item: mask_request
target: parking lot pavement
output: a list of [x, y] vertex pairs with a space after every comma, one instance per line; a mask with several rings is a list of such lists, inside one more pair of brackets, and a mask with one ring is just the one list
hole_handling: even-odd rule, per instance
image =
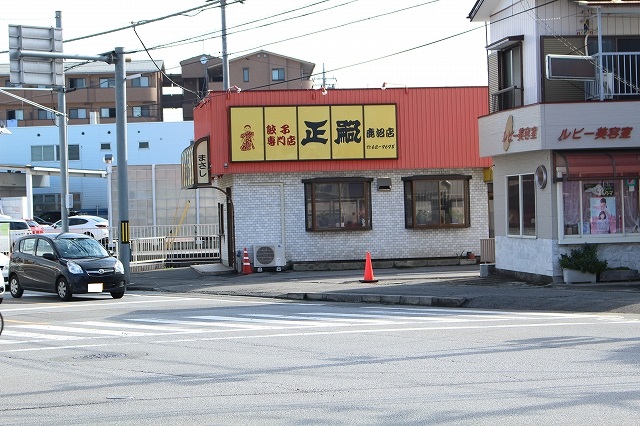
[[546, 285], [536, 285], [506, 277], [494, 275], [480, 278], [479, 265], [451, 266], [447, 267], [397, 268], [375, 270], [375, 283], [362, 283], [363, 271], [354, 270], [336, 271], [291, 271], [255, 273], [244, 275], [219, 265], [204, 265], [131, 273], [129, 290], [174, 292], [183, 293], [191, 292], [216, 295], [282, 298], [300, 300], [363, 303], [375, 303], [489, 309], [558, 311], [640, 313], [640, 282], [628, 282], [566, 285], [562, 283]]

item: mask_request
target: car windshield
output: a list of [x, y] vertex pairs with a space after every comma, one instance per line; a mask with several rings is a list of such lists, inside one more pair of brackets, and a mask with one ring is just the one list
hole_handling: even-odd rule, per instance
[[89, 238], [62, 238], [53, 240], [55, 246], [62, 257], [65, 258], [74, 259], [92, 257], [107, 257], [109, 254], [102, 245], [99, 244], [96, 240]]

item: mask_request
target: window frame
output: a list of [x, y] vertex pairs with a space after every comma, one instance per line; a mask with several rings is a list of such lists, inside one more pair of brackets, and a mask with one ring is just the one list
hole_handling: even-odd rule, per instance
[[71, 89], [87, 88], [86, 82], [86, 79], [82, 77], [68, 77], [68, 88]]
[[[371, 194], [372, 178], [356, 177], [336, 177], [334, 178], [318, 178], [301, 180], [304, 186], [305, 220], [305, 231], [310, 232], [336, 232], [359, 231], [368, 231], [372, 229], [372, 217]], [[337, 190], [334, 194], [335, 198], [327, 197], [319, 200], [318, 193], [322, 186], [332, 186], [337, 185]], [[348, 191], [352, 189], [357, 190], [356, 185], [362, 185], [362, 196], [349, 196]], [[321, 209], [320, 203], [330, 203], [329, 209]], [[326, 216], [321, 220], [319, 216]]]
[[[30, 154], [31, 162], [51, 162], [60, 161], [59, 145], [32, 145]], [[68, 161], [80, 161], [80, 144], [69, 144], [68, 147]], [[39, 158], [34, 157], [34, 150], [39, 148], [40, 154]]]
[[151, 117], [151, 109], [149, 105], [141, 105], [139, 106], [133, 106], [132, 109], [132, 117], [135, 118], [147, 117]]
[[[535, 180], [535, 173], [524, 173], [505, 176], [505, 227], [507, 237], [518, 238], [537, 238], [537, 194]], [[512, 196], [517, 203], [517, 216], [513, 216], [516, 212], [511, 207]], [[525, 197], [525, 193], [528, 189], [533, 196], [531, 201]], [[517, 194], [511, 192], [513, 184], [517, 184]], [[516, 227], [511, 225], [517, 221], [517, 232], [512, 232]]]
[[[404, 220], [406, 229], [446, 229], [467, 228], [471, 227], [470, 212], [470, 185], [471, 175], [462, 175], [458, 174], [446, 175], [421, 175], [402, 177], [403, 187]], [[438, 194], [437, 199], [429, 198], [425, 195], [423, 201], [432, 203], [431, 217], [438, 215], [438, 221], [428, 220], [428, 211], [419, 208], [416, 189], [417, 183], [435, 183]], [[443, 188], [452, 188], [462, 185], [461, 192], [462, 200], [450, 198], [451, 190], [448, 197], [443, 198], [442, 193]], [[447, 202], [450, 206], [444, 206]], [[432, 205], [435, 200], [436, 206]], [[457, 205], [462, 202], [462, 206]]]
[[[114, 106], [113, 108], [109, 107], [101, 107], [100, 110], [100, 117], [103, 118], [116, 118], [116, 109]], [[106, 116], [105, 114], [106, 111]]]
[[272, 81], [284, 81], [285, 79], [285, 68], [272, 68], [271, 73], [272, 71]]
[[150, 80], [148, 76], [141, 76], [131, 80], [131, 87], [150, 87]]
[[115, 77], [102, 77], [100, 78], [99, 79], [99, 88], [115, 88]]
[[[71, 119], [87, 119], [87, 109], [85, 108], [70, 108], [68, 112], [70, 120]], [[82, 110], [83, 114], [80, 113]]]
[[[7, 120], [11, 120], [22, 121], [24, 120], [24, 110], [20, 109], [17, 109], [13, 110], [7, 110]], [[10, 118], [10, 115], [13, 115], [14, 118]]]
[[38, 120], [55, 120], [55, 115], [53, 112], [41, 109], [38, 109], [37, 112]]
[[249, 82], [250, 80], [250, 72], [249, 68], [242, 68], [243, 78], [243, 82]]

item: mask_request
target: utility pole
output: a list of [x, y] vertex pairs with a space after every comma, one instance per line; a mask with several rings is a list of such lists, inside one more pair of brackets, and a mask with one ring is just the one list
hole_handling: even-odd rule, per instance
[[116, 116], [117, 157], [118, 187], [118, 215], [120, 224], [119, 243], [119, 259], [123, 264], [125, 272], [126, 282], [130, 283], [130, 264], [131, 256], [130, 243], [128, 197], [128, 159], [127, 136], [126, 103], [126, 80], [124, 50], [122, 47], [115, 47], [115, 74]]
[[[69, 232], [68, 215], [68, 209], [73, 206], [69, 199], [68, 166], [68, 150], [67, 127], [66, 102], [65, 84], [57, 88], [58, 94], [58, 111], [64, 114], [56, 116], [58, 122], [59, 132], [60, 174], [61, 194], [60, 204], [61, 208], [62, 232]], [[56, 23], [56, 27], [62, 29], [61, 20], [61, 11], [55, 11]], [[62, 80], [64, 83], [64, 70], [63, 68]]]
[[226, 0], [220, 0], [221, 10], [222, 39], [222, 51], [223, 73], [223, 90], [227, 91], [230, 89], [229, 74], [229, 65], [227, 48], [226, 29], [226, 15], [225, 10], [226, 4]]

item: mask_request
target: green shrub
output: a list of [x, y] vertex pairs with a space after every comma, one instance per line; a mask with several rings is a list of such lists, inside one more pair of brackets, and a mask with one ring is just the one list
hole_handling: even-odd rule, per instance
[[562, 254], [560, 258], [560, 266], [564, 269], [571, 269], [580, 271], [584, 273], [588, 273], [597, 274], [607, 269], [607, 261], [602, 261], [597, 258], [597, 246], [592, 244], [585, 244], [578, 248], [571, 249], [570, 254]]

